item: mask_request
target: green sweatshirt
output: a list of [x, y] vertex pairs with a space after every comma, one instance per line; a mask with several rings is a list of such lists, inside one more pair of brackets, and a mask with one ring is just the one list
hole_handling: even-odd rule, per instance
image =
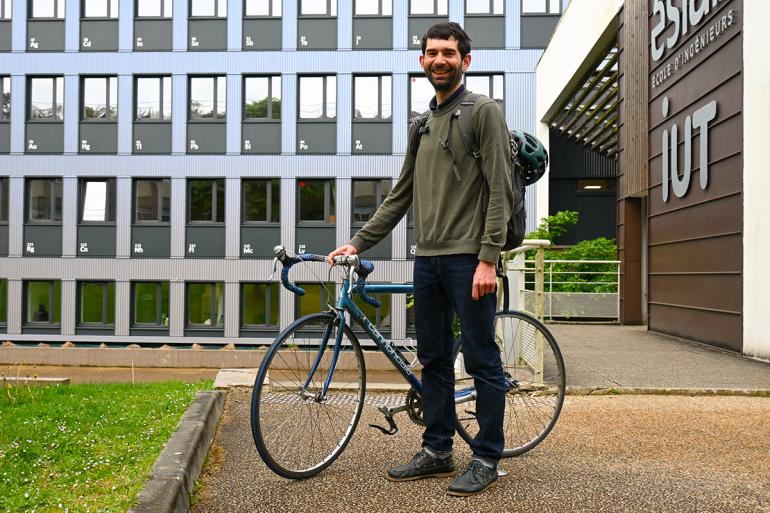
[[[417, 256], [429, 256], [459, 254], [477, 254], [480, 260], [496, 263], [505, 240], [507, 224], [510, 217], [514, 200], [511, 182], [511, 163], [508, 133], [501, 110], [494, 101], [486, 97], [478, 98], [473, 107], [474, 129], [478, 139], [483, 166], [483, 173], [473, 156], [466, 150], [460, 132], [458, 119], [450, 120], [467, 94], [467, 89], [449, 103], [430, 112], [426, 125], [429, 131], [422, 135], [416, 157], [408, 147], [398, 182], [372, 217], [350, 242], [360, 253], [373, 246], [386, 236], [413, 205], [416, 251]], [[490, 189], [488, 205], [485, 211], [483, 190], [485, 181]], [[453, 172], [453, 150], [458, 173]]]

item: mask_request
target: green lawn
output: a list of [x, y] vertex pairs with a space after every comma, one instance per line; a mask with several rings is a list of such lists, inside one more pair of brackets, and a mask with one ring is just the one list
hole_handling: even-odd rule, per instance
[[44, 511], [123, 512], [130, 507], [166, 441], [174, 430], [180, 417], [195, 396], [196, 391], [211, 388], [211, 381], [188, 383], [174, 382], [138, 384], [69, 385], [54, 387], [6, 387], [0, 380], [0, 512]]

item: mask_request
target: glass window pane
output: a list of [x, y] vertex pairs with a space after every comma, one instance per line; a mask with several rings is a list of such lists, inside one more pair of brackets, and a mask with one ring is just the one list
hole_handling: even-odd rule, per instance
[[64, 19], [65, 15], [65, 0], [58, 0], [57, 5], [57, 18], [62, 19]]
[[264, 325], [277, 326], [278, 322], [279, 304], [278, 300], [279, 296], [276, 284], [245, 283], [243, 287], [242, 316], [242, 323], [245, 325]]
[[499, 15], [504, 14], [504, 0], [493, 0], [493, 14]]
[[161, 285], [157, 283], [142, 282], [134, 284], [134, 324], [161, 324], [161, 319], [157, 318], [158, 310], [158, 291]]
[[271, 87], [272, 103], [272, 119], [281, 120], [281, 99], [282, 95], [281, 90], [281, 76], [276, 76], [271, 79], [272, 83]]
[[[380, 330], [390, 330], [391, 324], [391, 316], [390, 312], [391, 294], [373, 294], [373, 296], [381, 302], [381, 306], [377, 308], [362, 300], [360, 295], [354, 295], [354, 301], [358, 307], [362, 310], [366, 317], [375, 322], [376, 327]], [[358, 332], [364, 330], [355, 322], [354, 327]]]
[[212, 291], [212, 283], [190, 283], [188, 286], [187, 302], [188, 324], [211, 325], [216, 321], [212, 318], [212, 299], [211, 295]]
[[300, 15], [327, 15], [327, 0], [300, 0], [301, 5]]
[[326, 221], [325, 216], [325, 196], [327, 180], [298, 180], [299, 187], [300, 221]]
[[279, 16], [279, 18], [282, 14], [282, 0], [273, 0], [273, 4], [272, 15], [275, 16]]
[[159, 216], [158, 210], [159, 206], [158, 195], [159, 191], [158, 182], [154, 180], [138, 180], [136, 183], [136, 207], [135, 222], [150, 221], [159, 221]]
[[7, 0], [4, 5], [5, 5], [4, 11], [2, 15], [5, 19], [12, 19], [12, 0]]
[[356, 0], [355, 5], [355, 15], [380, 15], [379, 2], [380, 0]]
[[57, 77], [55, 80], [56, 87], [55, 110], [55, 118], [60, 120], [63, 119], [63, 88], [64, 90], [63, 81], [63, 77]]
[[33, 221], [47, 221], [52, 219], [51, 206], [51, 182], [45, 178], [41, 180], [30, 180], [28, 187], [28, 220]]
[[300, 93], [300, 118], [309, 119], [321, 118], [323, 113], [323, 77], [311, 77], [306, 76], [299, 77]]
[[218, 222], [224, 222], [225, 218], [225, 186], [224, 179], [217, 179], [216, 182], [217, 204], [217, 215], [215, 221]]
[[26, 322], [45, 322], [47, 323], [54, 322], [51, 315], [51, 282], [27, 282]]
[[244, 207], [243, 211], [244, 221], [251, 221], [262, 222], [267, 221], [267, 199], [269, 182], [262, 180], [245, 180], [242, 182]]
[[490, 78], [488, 75], [476, 76], [470, 75], [466, 75], [466, 86], [470, 91], [487, 96], [491, 96], [490, 93]]
[[107, 199], [107, 182], [103, 181], [87, 181], [84, 183], [85, 187], [81, 221], [106, 221]]
[[104, 18], [108, 17], [109, 0], [86, 0], [85, 5], [85, 18], [95, 17], [99, 17]]
[[162, 15], [161, 10], [161, 1], [157, 0], [138, 0], [137, 9], [137, 17], [159, 17]]
[[30, 114], [30, 119], [49, 118], [54, 118], [54, 107], [53, 103], [54, 97], [54, 80], [50, 78], [31, 78], [31, 85]]
[[7, 324], [7, 280], [0, 280], [0, 324]]
[[270, 0], [246, 0], [246, 16], [270, 16]]
[[437, 10], [436, 14], [439, 15], [447, 15], [447, 0], [437, 0]]
[[327, 302], [332, 301], [334, 297], [329, 297], [327, 290], [333, 295], [335, 288], [334, 283], [324, 283], [323, 285], [319, 283], [301, 283], [298, 285], [306, 291], [305, 296], [296, 296], [297, 300], [297, 304], [296, 308], [297, 318], [312, 313], [316, 313], [320, 311], [328, 309]]
[[377, 181], [373, 180], [353, 180], [353, 202], [352, 223], [364, 223], [368, 221], [377, 209], [377, 197], [376, 193], [377, 187]]
[[100, 283], [82, 283], [80, 289], [81, 294], [80, 309], [80, 323], [104, 323], [108, 320], [104, 316], [104, 285]]
[[102, 78], [87, 78], [83, 80], [83, 102], [84, 108], [83, 115], [84, 119], [89, 119], [106, 118], [107, 114], [107, 86], [106, 79]]
[[55, 17], [55, 0], [33, 0], [32, 5], [32, 18], [51, 18]]
[[490, 14], [490, 0], [466, 0], [466, 13], [471, 14]]
[[171, 98], [172, 92], [171, 77], [163, 77], [163, 119], [171, 119]]
[[336, 117], [336, 76], [326, 76], [326, 110], [327, 112], [326, 117], [331, 119]]
[[391, 102], [392, 94], [392, 87], [391, 85], [392, 81], [390, 76], [382, 76], [381, 79], [381, 93], [382, 115], [382, 119], [391, 119], [392, 113], [392, 106]]
[[561, 11], [561, 5], [560, 7], [561, 0], [550, 0], [549, 7], [549, 13], [552, 14], [559, 14]]
[[8, 185], [8, 178], [0, 178], [0, 221], [8, 221], [8, 200], [9, 196]]
[[192, 16], [216, 16], [216, 0], [192, 0]]
[[217, 16], [222, 18], [226, 18], [227, 16], [227, 0], [218, 0], [217, 7]]
[[1, 118], [9, 119], [11, 114], [11, 101], [10, 92], [11, 82], [9, 77], [4, 77], [1, 79], [2, 83], [2, 110], [0, 114]]
[[355, 77], [355, 88], [354, 92], [355, 98], [355, 106], [354, 119], [373, 119], [379, 117], [379, 77], [365, 77]]
[[271, 213], [270, 222], [280, 222], [280, 180], [278, 179], [271, 180], [270, 188], [271, 186]]
[[115, 119], [117, 116], [117, 101], [118, 97], [117, 88], [117, 77], [109, 77], [109, 106], [108, 117], [111, 119]]
[[161, 81], [157, 78], [138, 78], [136, 82], [136, 119], [161, 119], [161, 114], [160, 110], [161, 104]]
[[62, 192], [63, 184], [61, 179], [53, 179], [52, 182], [54, 200], [53, 205], [53, 213], [52, 220], [56, 221], [60, 221], [62, 218]]
[[226, 96], [227, 92], [226, 83], [226, 77], [217, 77], [217, 102], [216, 113], [218, 119], [224, 119], [226, 116]]
[[196, 77], [190, 79], [190, 119], [207, 118], [213, 118], [214, 104], [214, 78], [208, 77]]
[[546, 13], [546, 0], [522, 0], [522, 13]]
[[425, 14], [434, 14], [434, 0], [410, 0], [410, 14], [414, 15]]
[[170, 207], [171, 185], [170, 179], [162, 179], [161, 182], [161, 192], [162, 196], [161, 209], [161, 222], [170, 222]]
[[268, 113], [269, 77], [247, 77], [245, 87], [245, 118], [250, 119], [264, 119], [268, 117]]
[[426, 76], [412, 76], [410, 80], [411, 84], [410, 91], [410, 119], [420, 115], [428, 109], [430, 100], [435, 96], [435, 91]]
[[213, 221], [212, 198], [213, 187], [215, 182], [212, 180], [191, 180], [189, 183], [189, 197], [190, 205], [189, 209], [190, 215], [190, 221]]
[[164, 17], [169, 18], [173, 17], [172, 16], [173, 8], [173, 1], [171, 0], [162, 0], [164, 3]]

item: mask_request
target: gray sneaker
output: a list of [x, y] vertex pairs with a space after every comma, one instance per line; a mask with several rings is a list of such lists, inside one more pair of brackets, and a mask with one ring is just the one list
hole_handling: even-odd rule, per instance
[[469, 496], [478, 494], [489, 488], [494, 486], [498, 477], [496, 469], [487, 467], [480, 461], [476, 459], [472, 459], [470, 464], [466, 470], [451, 483], [448, 490], [448, 494], [454, 496]]
[[412, 459], [409, 463], [398, 466], [388, 471], [387, 478], [392, 481], [408, 481], [431, 477], [450, 477], [455, 475], [456, 471], [452, 455], [441, 458], [432, 455], [423, 448]]

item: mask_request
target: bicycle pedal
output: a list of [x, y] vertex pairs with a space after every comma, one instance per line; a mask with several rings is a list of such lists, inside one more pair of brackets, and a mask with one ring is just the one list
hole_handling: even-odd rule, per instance
[[395, 422], [392, 417], [385, 417], [389, 424], [389, 428], [384, 427], [376, 424], [369, 424], [370, 427], [375, 428], [382, 432], [383, 434], [388, 435], [393, 435], [398, 432], [398, 428]]

